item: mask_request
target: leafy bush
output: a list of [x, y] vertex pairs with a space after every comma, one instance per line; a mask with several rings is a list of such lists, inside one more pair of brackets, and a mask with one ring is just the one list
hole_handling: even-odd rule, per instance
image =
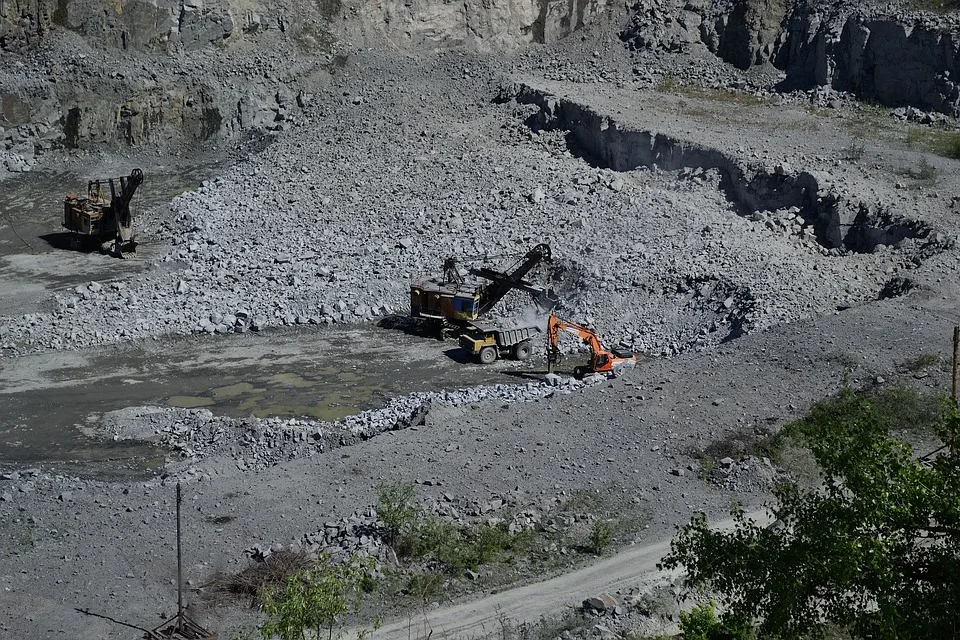
[[714, 602], [701, 603], [689, 611], [680, 612], [680, 627], [684, 640], [709, 640], [720, 625], [716, 615]]
[[590, 535], [589, 545], [597, 555], [602, 555], [605, 550], [609, 547], [613, 539], [613, 531], [611, 526], [608, 522], [601, 520], [595, 520]]
[[276, 635], [282, 640], [306, 640], [308, 629], [318, 639], [325, 630], [328, 640], [332, 640], [341, 616], [346, 613], [359, 611], [366, 582], [371, 567], [370, 558], [364, 559], [354, 556], [347, 563], [339, 565], [331, 563], [326, 556], [313, 568], [304, 570], [290, 576], [282, 586], [266, 592], [262, 608], [268, 618], [260, 630], [264, 640], [270, 640]]
[[378, 519], [386, 526], [388, 534], [387, 541], [401, 555], [400, 550], [396, 549], [400, 537], [408, 531], [418, 516], [418, 510], [413, 501], [415, 492], [413, 483], [399, 479], [388, 482], [382, 482], [377, 485], [376, 490], [378, 501], [376, 507]]
[[[815, 406], [808, 417], [791, 427], [812, 453], [821, 472], [822, 485], [809, 491], [787, 483], [774, 488], [776, 503], [767, 508], [776, 527], [763, 526], [747, 516], [741, 508], [733, 512], [735, 526], [729, 532], [710, 528], [705, 515], [700, 513], [674, 537], [670, 553], [662, 562], [663, 568], [685, 567], [689, 587], [705, 587], [724, 595], [724, 620], [759, 620], [762, 634], [784, 638], [820, 635], [834, 624], [855, 638], [912, 638], [954, 637], [960, 606], [960, 507], [960, 461], [953, 451], [926, 462], [918, 461], [911, 447], [890, 437], [890, 430], [910, 427], [897, 421], [903, 414], [886, 415], [875, 400], [845, 387], [838, 395]], [[942, 442], [950, 442], [960, 425], [960, 415], [952, 408], [942, 413], [935, 430]]]

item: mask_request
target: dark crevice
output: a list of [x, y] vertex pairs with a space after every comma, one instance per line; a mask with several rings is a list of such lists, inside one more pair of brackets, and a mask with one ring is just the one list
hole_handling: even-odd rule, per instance
[[923, 242], [923, 254], [930, 255], [946, 248], [947, 243], [924, 222], [906, 219], [883, 207], [847, 202], [842, 195], [821, 184], [813, 174], [781, 165], [774, 167], [747, 167], [721, 151], [658, 133], [628, 129], [589, 108], [525, 86], [510, 90], [517, 103], [537, 105], [539, 111], [526, 119], [526, 125], [534, 130], [558, 130], [566, 132], [566, 142], [570, 151], [594, 166], [619, 171], [629, 171], [644, 167], [667, 171], [684, 170], [716, 170], [721, 178], [719, 186], [740, 216], [753, 217], [763, 212], [791, 209], [798, 211], [805, 233], [809, 228], [818, 244], [833, 255], [840, 255], [846, 252], [871, 253], [880, 245], [896, 246], [908, 238]]

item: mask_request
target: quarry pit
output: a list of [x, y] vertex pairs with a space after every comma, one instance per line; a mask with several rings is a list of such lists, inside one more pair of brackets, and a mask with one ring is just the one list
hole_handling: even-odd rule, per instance
[[[848, 381], [859, 388], [903, 383], [945, 391], [946, 372], [936, 367], [919, 376], [903, 363], [947, 355], [952, 327], [958, 323], [960, 171], [947, 143], [958, 135], [957, 13], [932, 14], [901, 5], [812, 3], [818, 19], [790, 3], [641, 1], [629, 9], [606, 3], [302, 3], [269, 5], [129, 3], [116, 16], [79, 1], [0, 8], [0, 141], [0, 400], [0, 527], [9, 541], [0, 578], [0, 636], [125, 638], [136, 632], [115, 620], [150, 629], [172, 613], [172, 484], [182, 482], [190, 509], [186, 574], [192, 588], [276, 549], [363, 551], [390, 565], [385, 549], [344, 531], [367, 522], [378, 482], [408, 479], [440, 514], [461, 502], [543, 515], [561, 498], [591, 491], [644, 516], [629, 543], [657, 544], [698, 510], [720, 518], [731, 500], [755, 507], [767, 499], [773, 470], [744, 458], [742, 482], [719, 487], [698, 471], [709, 445], [776, 430]], [[638, 367], [621, 377], [584, 384], [568, 378], [547, 379], [544, 358], [484, 367], [464, 359], [454, 346], [406, 330], [409, 278], [438, 272], [445, 257], [515, 256], [548, 241], [556, 261], [544, 274], [561, 295], [561, 314], [643, 355]], [[70, 251], [56, 242], [63, 197], [97, 176], [126, 174], [136, 165], [146, 177], [137, 213], [142, 245], [128, 259]], [[190, 614], [225, 637], [252, 633], [262, 618], [239, 604], [213, 606], [192, 590]], [[524, 296], [510, 294], [496, 319], [508, 323], [531, 312]], [[607, 587], [625, 596], [651, 583], [639, 572]], [[438, 609], [478, 591], [455, 585], [434, 598]], [[623, 617], [619, 630], [655, 623], [638, 613]], [[237, 331], [239, 317], [252, 319], [258, 331]], [[380, 613], [401, 618], [409, 613], [393, 605]], [[555, 615], [546, 605], [523, 615]]]

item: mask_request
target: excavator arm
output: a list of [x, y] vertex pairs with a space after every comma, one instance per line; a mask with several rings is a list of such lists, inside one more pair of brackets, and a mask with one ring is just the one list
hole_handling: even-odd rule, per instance
[[595, 332], [581, 325], [574, 323], [562, 320], [551, 314], [548, 319], [547, 335], [548, 347], [551, 352], [559, 352], [559, 335], [561, 331], [575, 336], [590, 348], [592, 356], [604, 350]]
[[118, 179], [120, 183], [120, 192], [116, 194], [115, 182], [111, 179], [109, 183], [111, 191], [111, 208], [119, 226], [127, 227], [131, 224], [130, 204], [137, 189], [143, 183], [143, 174], [141, 169], [134, 169], [129, 177], [122, 177]]
[[606, 373], [615, 372], [620, 368], [627, 366], [633, 366], [636, 362], [636, 357], [631, 350], [617, 349], [609, 351], [603, 347], [596, 333], [592, 330], [578, 324], [562, 320], [551, 314], [548, 319], [547, 330], [547, 349], [548, 371], [555, 364], [560, 361], [559, 338], [561, 332], [567, 333], [576, 337], [590, 348], [590, 361], [589, 366], [579, 366], [574, 368], [574, 376], [579, 378], [588, 373]]

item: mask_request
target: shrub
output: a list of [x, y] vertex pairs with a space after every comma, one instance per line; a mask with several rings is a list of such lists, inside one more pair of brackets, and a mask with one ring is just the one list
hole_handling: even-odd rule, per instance
[[402, 535], [408, 531], [418, 516], [418, 510], [413, 501], [415, 492], [413, 483], [399, 479], [388, 482], [382, 482], [377, 485], [376, 492], [378, 500], [376, 510], [379, 519], [387, 529], [387, 542], [401, 555], [401, 550], [397, 549], [398, 543]]
[[275, 589], [286, 582], [291, 576], [300, 573], [310, 565], [309, 557], [303, 552], [280, 551], [267, 556], [263, 561], [251, 565], [239, 573], [217, 573], [203, 585], [205, 597], [216, 602], [231, 598], [248, 599], [252, 605], [260, 602], [265, 593]]
[[613, 533], [611, 525], [607, 522], [602, 520], [595, 520], [590, 535], [589, 545], [597, 555], [602, 555], [605, 550], [609, 547], [613, 539]]
[[720, 625], [716, 616], [714, 601], [701, 603], [689, 611], [681, 612], [679, 624], [684, 640], [709, 640]]
[[755, 635], [751, 625], [744, 623], [718, 620], [714, 600], [707, 602], [701, 603], [689, 611], [680, 613], [680, 627], [684, 640], [747, 640], [753, 638]]
[[332, 640], [343, 613], [359, 611], [370, 566], [369, 559], [363, 560], [354, 555], [347, 563], [340, 565], [332, 564], [326, 556], [322, 558], [316, 567], [304, 570], [288, 577], [282, 586], [266, 593], [262, 608], [268, 618], [261, 629], [263, 640], [270, 640], [276, 635], [282, 640], [301, 640], [307, 637], [305, 629], [312, 631], [315, 638], [321, 638], [321, 631], [326, 631], [327, 640]]

